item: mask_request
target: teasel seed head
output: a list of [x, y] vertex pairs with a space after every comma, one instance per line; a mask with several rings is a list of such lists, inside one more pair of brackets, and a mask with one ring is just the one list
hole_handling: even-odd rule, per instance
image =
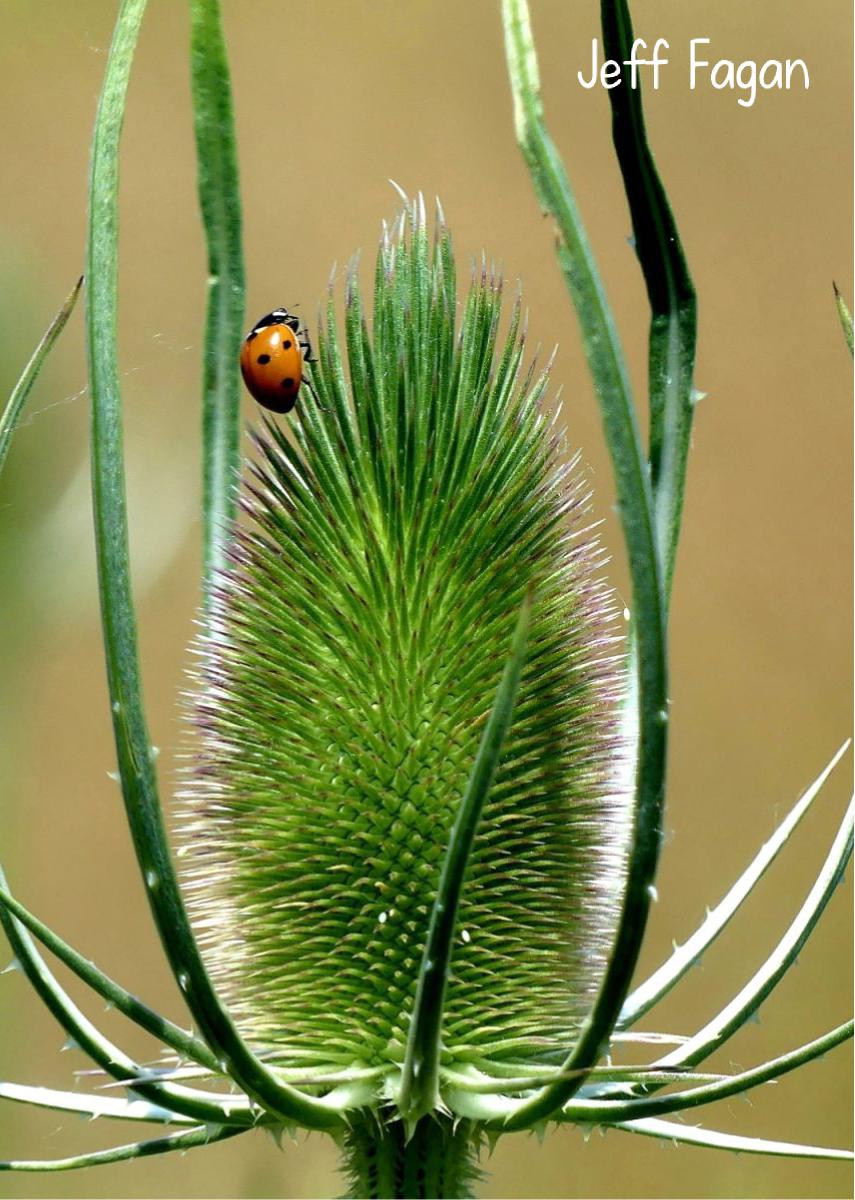
[[263, 421], [253, 434], [258, 457], [245, 468], [243, 509], [203, 638], [191, 709], [197, 744], [179, 796], [177, 824], [185, 892], [209, 967], [243, 1034], [264, 1054], [286, 1067], [379, 1067], [393, 1076], [403, 1059], [430, 913], [452, 824], [504, 666], [517, 613], [528, 588], [534, 595], [528, 656], [512, 724], [466, 872], [443, 1025], [443, 1062], [450, 1066], [541, 1060], [567, 1047], [595, 994], [617, 920], [623, 884], [628, 799], [621, 784], [624, 755], [616, 718], [623, 682], [611, 594], [602, 578], [603, 556], [592, 531], [587, 488], [544, 404], [550, 370], [524, 370], [525, 331], [517, 296], [506, 335], [500, 336], [501, 283], [484, 261], [475, 273], [458, 325], [452, 245], [440, 211], [432, 240], [419, 201], [382, 234], [375, 273], [373, 313], [369, 323], [353, 264], [345, 294], [346, 370], [339, 344], [332, 286], [308, 393], [287, 422]]

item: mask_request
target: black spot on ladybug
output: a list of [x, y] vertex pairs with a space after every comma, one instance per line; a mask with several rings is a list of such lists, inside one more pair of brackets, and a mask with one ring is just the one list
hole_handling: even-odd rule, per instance
[[293, 343], [289, 340], [287, 340], [282, 343], [283, 349], [287, 350], [291, 348]]
[[270, 355], [266, 354], [261, 354], [257, 360], [258, 364], [263, 365], [267, 365], [270, 361]]
[[289, 377], [282, 379], [281, 386], [286, 389], [291, 389], [294, 385], [294, 379]]

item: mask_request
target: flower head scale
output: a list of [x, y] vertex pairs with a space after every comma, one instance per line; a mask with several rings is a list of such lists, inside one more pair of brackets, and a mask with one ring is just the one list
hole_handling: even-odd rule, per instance
[[626, 800], [616, 789], [619, 744], [614, 717], [622, 677], [614, 649], [612, 598], [597, 574], [602, 562], [575, 462], [562, 465], [560, 440], [542, 407], [549, 371], [524, 373], [519, 299], [504, 340], [499, 337], [501, 284], [485, 266], [475, 275], [457, 330], [455, 279], [449, 234], [440, 218], [432, 248], [420, 206], [413, 206], [382, 236], [370, 333], [353, 267], [347, 280], [345, 374], [331, 299], [312, 377], [319, 403], [304, 398], [289, 431], [269, 420], [255, 438], [258, 454], [244, 489], [247, 524], [236, 531], [204, 641], [194, 709], [200, 747], [179, 804], [185, 890], [211, 973], [247, 1039], [286, 1068], [377, 1067], [381, 1094], [393, 1095], [403, 1060], [430, 916], [449, 835], [503, 668], [519, 606], [528, 586], [535, 588], [528, 657], [509, 735], [473, 848], [463, 892], [442, 1030], [443, 1065], [450, 1071], [508, 1061], [532, 1067], [565, 1048], [590, 1005], [613, 934], [621, 896]]

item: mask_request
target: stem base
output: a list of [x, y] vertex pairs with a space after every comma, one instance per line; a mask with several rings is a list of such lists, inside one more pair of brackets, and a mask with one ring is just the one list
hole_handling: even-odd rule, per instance
[[478, 1140], [470, 1121], [453, 1122], [449, 1117], [427, 1117], [418, 1122], [409, 1141], [402, 1121], [382, 1125], [375, 1116], [367, 1116], [353, 1123], [344, 1140], [344, 1168], [348, 1176], [349, 1195], [364, 1200], [447, 1200], [473, 1197], [472, 1185], [483, 1175], [477, 1164]]

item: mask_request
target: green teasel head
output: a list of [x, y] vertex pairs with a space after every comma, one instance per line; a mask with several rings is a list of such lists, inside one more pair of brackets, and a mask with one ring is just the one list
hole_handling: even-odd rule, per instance
[[495, 1072], [545, 1062], [565, 1050], [592, 1004], [614, 934], [622, 895], [629, 805], [617, 715], [624, 682], [612, 595], [602, 578], [603, 556], [593, 532], [587, 488], [545, 405], [549, 371], [525, 365], [526, 338], [519, 295], [501, 335], [501, 281], [481, 262], [459, 315], [451, 241], [440, 210], [431, 239], [420, 201], [406, 207], [380, 241], [369, 322], [353, 263], [347, 276], [342, 356], [332, 287], [307, 392], [288, 422], [265, 421], [252, 434], [258, 454], [244, 472], [243, 519], [235, 530], [203, 639], [191, 711], [197, 742], [179, 798], [178, 827], [184, 889], [210, 972], [246, 1040], [284, 1069], [376, 1069], [381, 1099], [396, 1096], [442, 861], [527, 592], [533, 597], [527, 655], [513, 717], [465, 874], [442, 1025], [442, 1067]]

